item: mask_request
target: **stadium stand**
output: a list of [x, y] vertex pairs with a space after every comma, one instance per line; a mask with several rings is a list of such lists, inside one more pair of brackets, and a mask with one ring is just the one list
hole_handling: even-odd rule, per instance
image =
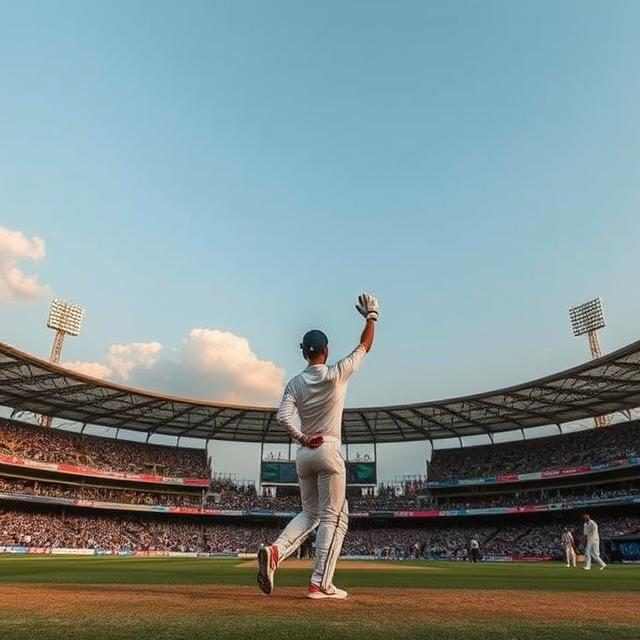
[[179, 507], [203, 507], [203, 496], [199, 495], [144, 491], [139, 491], [132, 489], [122, 489], [63, 483], [46, 482], [5, 477], [0, 477], [0, 493], [18, 494], [45, 497], [62, 497], [83, 500], [111, 502], [115, 503], [139, 505], [163, 505]]
[[[573, 516], [552, 522], [536, 521], [527, 518], [516, 523], [498, 522], [489, 526], [485, 520], [480, 524], [476, 521], [463, 524], [447, 524], [438, 525], [431, 523], [419, 526], [360, 529], [350, 529], [345, 542], [344, 551], [345, 555], [362, 555], [400, 559], [421, 557], [460, 560], [468, 559], [469, 540], [475, 536], [479, 541], [482, 554], [486, 558], [499, 558], [504, 557], [542, 559], [562, 559], [560, 539], [562, 527], [566, 525], [573, 529], [577, 539], [580, 540], [579, 517]], [[602, 538], [640, 533], [640, 516], [604, 515], [597, 516]]]
[[640, 456], [640, 421], [612, 425], [604, 429], [590, 429], [574, 433], [516, 442], [451, 449], [434, 449], [430, 465], [429, 481], [442, 481], [545, 471], [587, 465], [596, 465], [623, 458]]
[[[244, 553], [252, 552], [276, 534], [277, 528], [271, 524], [257, 524], [245, 521], [235, 524], [213, 522], [199, 523], [183, 518], [169, 518], [158, 516], [109, 516], [78, 513], [0, 509], [0, 547], [17, 546], [36, 548], [79, 548], [111, 551], [144, 552]], [[515, 523], [498, 522], [494, 524], [471, 522], [463, 525], [450, 522], [439, 524], [430, 523], [409, 527], [391, 527], [351, 528], [346, 538], [344, 555], [369, 555], [392, 558], [432, 557], [462, 560], [466, 558], [470, 538], [474, 536], [479, 539], [484, 557], [561, 558], [560, 535], [562, 526], [566, 524], [578, 530], [578, 517], [550, 522], [519, 521]], [[602, 537], [640, 533], [640, 516], [598, 515]]]
[[87, 514], [46, 513], [12, 510], [0, 511], [0, 546], [19, 546], [53, 548], [79, 548], [115, 551], [123, 550], [145, 552], [161, 551], [210, 553], [255, 551], [262, 542], [272, 536], [275, 530], [270, 527], [259, 526], [218, 524], [195, 524], [191, 521], [148, 517], [120, 516], [99, 516]]
[[[280, 491], [274, 495], [257, 495], [255, 485], [235, 485], [231, 482], [227, 482], [223, 487], [218, 486], [213, 488], [211, 493], [207, 499], [206, 503], [222, 508], [258, 510], [263, 509], [284, 512], [297, 511], [301, 508], [299, 493], [296, 487], [290, 492]], [[412, 509], [417, 506], [417, 494], [403, 495], [395, 495], [394, 490], [390, 485], [381, 485], [378, 490], [378, 495], [361, 495], [354, 493], [348, 497], [351, 512], [361, 511], [384, 510], [403, 510]]]
[[[253, 553], [263, 541], [272, 539], [286, 515], [301, 508], [297, 487], [273, 487], [261, 495], [255, 484], [210, 475], [205, 451], [128, 442], [5, 421], [0, 424], [0, 454], [33, 461], [78, 465], [107, 471], [206, 479], [205, 486], [166, 485], [161, 483], [143, 485], [134, 479], [69, 474], [0, 462], [0, 543], [0, 547], [45, 548], [66, 547], [128, 553]], [[640, 471], [636, 467], [585, 476], [556, 477], [510, 485], [478, 486], [431, 490], [423, 477], [364, 488], [349, 488], [350, 511], [354, 516], [343, 554], [397, 558], [430, 557], [460, 560], [467, 558], [470, 537], [478, 537], [484, 558], [559, 558], [559, 530], [566, 523], [579, 532], [579, 514], [573, 501], [615, 501], [596, 512], [602, 535], [640, 535], [640, 520], [633, 497], [640, 499]], [[502, 445], [435, 451], [430, 480], [439, 472], [441, 478], [480, 477], [484, 474], [519, 473], [605, 462], [638, 454], [640, 430], [638, 421], [605, 429]], [[481, 516], [452, 515], [446, 512], [479, 508], [540, 506], [551, 503], [557, 506], [543, 517], [539, 512], [522, 515], [489, 514]], [[436, 518], [401, 517], [422, 511], [445, 511]], [[191, 515], [168, 512], [172, 509], [205, 509]], [[131, 513], [142, 507], [159, 511]], [[367, 517], [369, 512], [379, 512], [380, 517]], [[629, 501], [625, 507], [618, 498]]]
[[[160, 491], [142, 491], [131, 488], [118, 488], [15, 478], [0, 476], [0, 494], [17, 494], [44, 497], [60, 497], [72, 499], [136, 505], [162, 505], [166, 506], [255, 511], [264, 510], [284, 513], [297, 512], [301, 505], [297, 491], [286, 494], [258, 496], [254, 484], [235, 486], [230, 482], [225, 483], [224, 492], [217, 486], [206, 499], [203, 493], [184, 493]], [[378, 496], [352, 496], [349, 501], [351, 513], [383, 511], [452, 510], [530, 505], [571, 503], [580, 500], [607, 500], [632, 496], [640, 496], [640, 479], [599, 486], [584, 485], [552, 490], [533, 490], [518, 493], [508, 492], [493, 495], [469, 494], [461, 498], [449, 497], [439, 498], [427, 493], [420, 495], [396, 495], [381, 488]]]
[[640, 496], [640, 484], [638, 480], [621, 482], [608, 485], [588, 485], [570, 486], [553, 489], [530, 489], [526, 491], [510, 492], [490, 495], [474, 494], [468, 494], [463, 497], [453, 497], [439, 498], [427, 494], [420, 499], [420, 508], [457, 509], [503, 507], [509, 507], [523, 505], [558, 504], [569, 503], [580, 500], [607, 500], [635, 495]]
[[[437, 497], [425, 490], [421, 493], [400, 495], [384, 490], [384, 486], [378, 491], [378, 495], [349, 496], [349, 505], [351, 513], [375, 511], [404, 511], [438, 509], [457, 509], [503, 507], [569, 502], [577, 500], [608, 499], [633, 495], [640, 495], [640, 481], [626, 481], [609, 485], [592, 486], [588, 485], [574, 486], [552, 489], [530, 489], [525, 492], [515, 493], [511, 491], [489, 495], [467, 493], [464, 497]], [[257, 496], [254, 492], [242, 490], [236, 492], [229, 488], [224, 493], [209, 497], [206, 501], [222, 508], [245, 509], [270, 509], [276, 511], [297, 511], [301, 507], [298, 495]]]
[[181, 478], [208, 478], [209, 474], [206, 450], [141, 443], [87, 435], [62, 430], [12, 422], [1, 422], [0, 427], [0, 453], [35, 461], [74, 465], [94, 469]]

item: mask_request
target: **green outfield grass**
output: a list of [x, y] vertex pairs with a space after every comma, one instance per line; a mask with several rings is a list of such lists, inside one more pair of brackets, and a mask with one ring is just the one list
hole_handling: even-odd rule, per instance
[[[338, 566], [335, 582], [345, 587], [387, 587], [437, 589], [445, 588], [574, 591], [640, 591], [640, 567], [612, 565], [602, 572], [596, 569], [586, 573], [580, 569], [567, 569], [562, 563], [480, 563], [424, 562], [418, 561], [396, 562], [379, 561], [375, 571], [342, 569]], [[255, 585], [255, 568], [239, 568], [248, 561], [231, 559], [100, 557], [0, 556], [0, 581], [13, 583], [130, 584]], [[285, 569], [278, 572], [279, 586], [306, 587], [309, 577], [307, 569]]]
[[638, 640], [638, 629], [598, 625], [567, 626], [563, 625], [517, 625], [508, 622], [497, 624], [429, 625], [405, 625], [391, 629], [376, 628], [364, 621], [343, 623], [318, 620], [273, 620], [265, 621], [227, 617], [194, 621], [189, 624], [178, 621], [147, 624], [142, 622], [134, 627], [99, 623], [91, 619], [68, 622], [52, 627], [52, 622], [49, 618], [33, 619], [27, 621], [10, 621], [4, 612], [0, 612], [0, 631], [7, 632], [6, 638], [13, 640], [183, 640], [367, 640], [409, 639], [414, 640], [577, 640]]
[[[426, 620], [412, 609], [410, 596], [400, 612], [396, 608], [385, 613], [385, 588], [400, 588], [426, 599], [437, 590], [449, 589], [477, 591], [498, 590], [506, 595], [531, 590], [554, 593], [561, 602], [563, 593], [580, 597], [580, 593], [600, 592], [601, 597], [627, 597], [630, 591], [640, 604], [640, 567], [610, 566], [604, 571], [569, 570], [560, 563], [489, 564], [438, 563], [434, 562], [376, 563], [375, 569], [338, 569], [335, 582], [351, 591], [354, 596], [347, 611], [340, 602], [316, 603], [299, 598], [309, 579], [309, 570], [283, 568], [278, 574], [277, 587], [300, 587], [270, 600], [255, 590], [255, 568], [238, 566], [247, 561], [210, 559], [13, 556], [0, 556], [0, 594], [5, 592], [5, 604], [0, 609], [0, 637], [9, 640], [60, 640], [70, 638], [89, 640], [130, 638], [156, 640], [257, 638], [267, 640], [299, 638], [337, 640], [388, 640], [392, 638], [531, 640], [599, 639], [637, 640], [640, 636], [636, 625], [607, 622], [572, 623], [518, 619], [507, 609], [498, 617], [469, 616], [462, 605], [457, 609], [455, 591], [450, 598], [451, 619]], [[156, 588], [163, 589], [163, 597], [182, 596], [185, 604], [180, 609], [148, 615], [149, 603], [154, 601]], [[124, 608], [109, 608], [110, 589], [132, 593]], [[56, 606], [58, 599], [73, 592], [77, 603], [71, 610]], [[101, 596], [106, 606], [97, 608], [82, 598]], [[29, 589], [39, 589], [38, 595], [29, 596]], [[213, 603], [219, 596], [227, 604]], [[241, 614], [235, 609], [239, 604], [245, 607]], [[358, 597], [358, 589], [366, 592]]]

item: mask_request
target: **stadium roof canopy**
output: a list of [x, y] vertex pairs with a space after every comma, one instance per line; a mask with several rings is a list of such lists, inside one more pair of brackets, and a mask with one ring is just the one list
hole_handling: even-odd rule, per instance
[[[495, 391], [438, 401], [401, 405], [345, 409], [343, 421], [343, 436], [346, 443], [383, 443], [465, 437], [486, 434], [492, 439], [494, 433], [564, 423], [617, 412], [627, 412], [640, 406], [640, 340], [598, 359], [547, 377]], [[289, 441], [286, 431], [276, 424], [274, 408], [227, 405], [171, 396], [127, 387], [83, 375], [20, 351], [0, 341], [0, 404], [12, 408], [15, 414], [24, 411], [47, 415], [80, 423], [161, 435], [250, 442], [285, 443]]]

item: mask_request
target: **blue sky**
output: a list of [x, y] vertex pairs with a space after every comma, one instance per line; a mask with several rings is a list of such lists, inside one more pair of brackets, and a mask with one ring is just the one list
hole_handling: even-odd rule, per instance
[[[609, 325], [601, 336], [606, 351], [638, 339], [637, 246], [640, 233], [640, 4], [633, 2], [505, 2], [210, 2], [0, 3], [0, 225], [46, 242], [42, 260], [19, 260], [20, 268], [57, 294], [88, 307], [83, 334], [66, 344], [66, 360], [103, 363], [111, 345], [157, 342], [184, 365], [180, 350], [194, 327], [246, 337], [257, 360], [273, 362], [286, 378], [300, 368], [298, 337], [310, 326], [326, 329], [336, 355], [353, 346], [361, 329], [352, 301], [362, 289], [378, 293], [383, 308], [375, 351], [350, 389], [349, 404], [382, 404], [440, 398], [502, 386], [555, 371], [586, 359], [586, 343], [570, 337], [567, 307], [599, 295], [604, 297]], [[44, 328], [49, 294], [30, 300], [2, 300], [2, 339], [39, 355], [47, 355], [51, 337]], [[165, 362], [131, 375], [128, 382], [189, 391], [183, 367], [174, 370]], [[406, 464], [390, 454], [381, 475], [420, 471], [425, 451], [413, 448]], [[237, 378], [192, 391], [227, 397]], [[231, 458], [242, 470], [246, 455]]]

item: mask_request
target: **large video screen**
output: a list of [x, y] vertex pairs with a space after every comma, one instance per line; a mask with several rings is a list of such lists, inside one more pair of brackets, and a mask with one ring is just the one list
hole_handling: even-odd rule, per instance
[[[261, 480], [262, 484], [285, 484], [294, 485], [298, 484], [298, 480], [295, 462], [281, 461], [262, 461], [261, 468]], [[376, 485], [376, 462], [352, 462], [347, 463], [347, 485]]]
[[298, 483], [298, 479], [297, 475], [295, 462], [269, 461], [262, 461], [261, 468], [261, 482], [264, 484], [290, 484], [294, 485]]
[[347, 463], [347, 484], [352, 485], [376, 485], [376, 462], [352, 462]]

